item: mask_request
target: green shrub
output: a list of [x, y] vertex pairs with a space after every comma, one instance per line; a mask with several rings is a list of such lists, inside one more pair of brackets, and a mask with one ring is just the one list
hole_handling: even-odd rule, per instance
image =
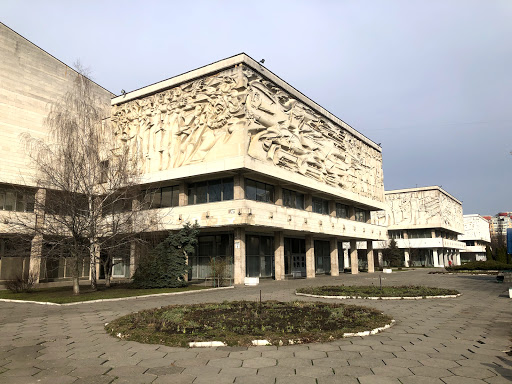
[[489, 260], [487, 261], [478, 261], [466, 263], [459, 266], [446, 267], [446, 270], [451, 271], [466, 270], [470, 271], [475, 270], [503, 270], [512, 269], [512, 264], [508, 264], [493, 260]]
[[167, 238], [156, 246], [150, 253], [141, 259], [133, 278], [133, 285], [137, 288], [169, 288], [182, 287], [187, 285], [185, 277], [189, 270], [187, 262], [188, 256], [194, 254], [197, 243], [197, 236], [199, 232], [197, 224], [193, 225], [186, 223], [182, 229], [176, 233], [171, 232]]

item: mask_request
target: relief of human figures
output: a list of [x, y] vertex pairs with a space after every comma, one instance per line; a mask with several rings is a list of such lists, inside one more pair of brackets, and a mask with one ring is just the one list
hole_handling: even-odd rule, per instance
[[144, 172], [152, 172], [170, 169], [223, 157], [247, 154], [254, 158], [314, 179], [318, 181], [368, 197], [383, 201], [382, 157], [380, 153], [347, 131], [296, 99], [246, 66], [240, 66], [221, 73], [183, 84], [162, 92], [124, 103], [113, 107], [112, 120], [118, 138], [144, 165]]

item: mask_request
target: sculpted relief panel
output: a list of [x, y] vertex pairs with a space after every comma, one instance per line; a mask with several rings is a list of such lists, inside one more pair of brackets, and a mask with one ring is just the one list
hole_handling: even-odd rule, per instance
[[332, 186], [341, 188], [383, 202], [383, 178], [381, 153], [299, 101], [246, 66], [239, 66], [215, 75], [190, 82], [156, 94], [114, 106], [112, 112], [112, 120], [117, 137], [135, 154], [144, 165], [144, 172], [154, 172], [224, 157], [247, 154], [251, 157], [305, 176]]
[[463, 231], [463, 224], [462, 205], [437, 190], [428, 190], [426, 191], [420, 191], [390, 194], [386, 195], [386, 201], [389, 207], [387, 214], [389, 225], [412, 226], [425, 226], [438, 225], [461, 232]]

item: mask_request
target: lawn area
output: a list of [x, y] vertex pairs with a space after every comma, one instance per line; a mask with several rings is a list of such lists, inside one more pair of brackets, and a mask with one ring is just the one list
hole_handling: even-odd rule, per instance
[[31, 292], [27, 293], [13, 293], [7, 290], [0, 290], [0, 299], [21, 300], [27, 301], [48, 302], [60, 304], [96, 300], [121, 298], [166, 293], [181, 292], [205, 289], [207, 287], [195, 285], [179, 288], [138, 289], [133, 288], [129, 285], [125, 284], [113, 285], [111, 288], [99, 287], [97, 291], [92, 291], [88, 286], [80, 286], [80, 295], [74, 296], [70, 286], [39, 289], [35, 289]]
[[368, 331], [390, 324], [392, 319], [376, 309], [351, 305], [296, 301], [290, 302], [267, 301], [262, 303], [246, 301], [237, 301], [209, 304], [185, 305], [177, 305], [142, 311], [121, 317], [106, 325], [105, 329], [113, 336], [128, 340], [149, 343], [186, 347], [189, 342], [220, 341], [232, 346], [251, 346], [253, 340], [267, 340], [273, 345], [332, 341], [343, 337], [344, 333]]
[[342, 286], [332, 286], [306, 287], [297, 289], [297, 293], [301, 293], [306, 294], [322, 296], [343, 296], [372, 297], [419, 297], [432, 296], [455, 295], [459, 294], [457, 290], [440, 288], [420, 286], [384, 286], [381, 288], [378, 286]]

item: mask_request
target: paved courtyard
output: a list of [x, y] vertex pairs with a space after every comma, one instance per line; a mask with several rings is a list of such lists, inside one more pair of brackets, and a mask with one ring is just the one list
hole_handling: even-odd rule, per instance
[[300, 299], [294, 295], [295, 288], [307, 285], [346, 284], [370, 285], [379, 283], [379, 274], [343, 275], [337, 278], [318, 277], [313, 280], [264, 281], [257, 287], [238, 287], [232, 289], [153, 298], [146, 298], [63, 307], [0, 302], [0, 383], [49, 383], [54, 384], [77, 383], [210, 383], [260, 384], [343, 383], [433, 383], [460, 384], [485, 383], [495, 384], [512, 382], [512, 356], [506, 355], [512, 344], [512, 300], [508, 298], [508, 286], [496, 283], [495, 277], [479, 276], [429, 275], [426, 269], [382, 275], [384, 285], [409, 284], [435, 286], [458, 289], [463, 294], [460, 298], [448, 299], [381, 301], [347, 300], [343, 302], [375, 307], [394, 317], [397, 325], [377, 335], [344, 339], [329, 343], [273, 347], [189, 349], [143, 344], [115, 339], [105, 333], [104, 324], [122, 315], [138, 310], [172, 304], [209, 302], [240, 299], [259, 300], [260, 289], [264, 299], [287, 300]]

